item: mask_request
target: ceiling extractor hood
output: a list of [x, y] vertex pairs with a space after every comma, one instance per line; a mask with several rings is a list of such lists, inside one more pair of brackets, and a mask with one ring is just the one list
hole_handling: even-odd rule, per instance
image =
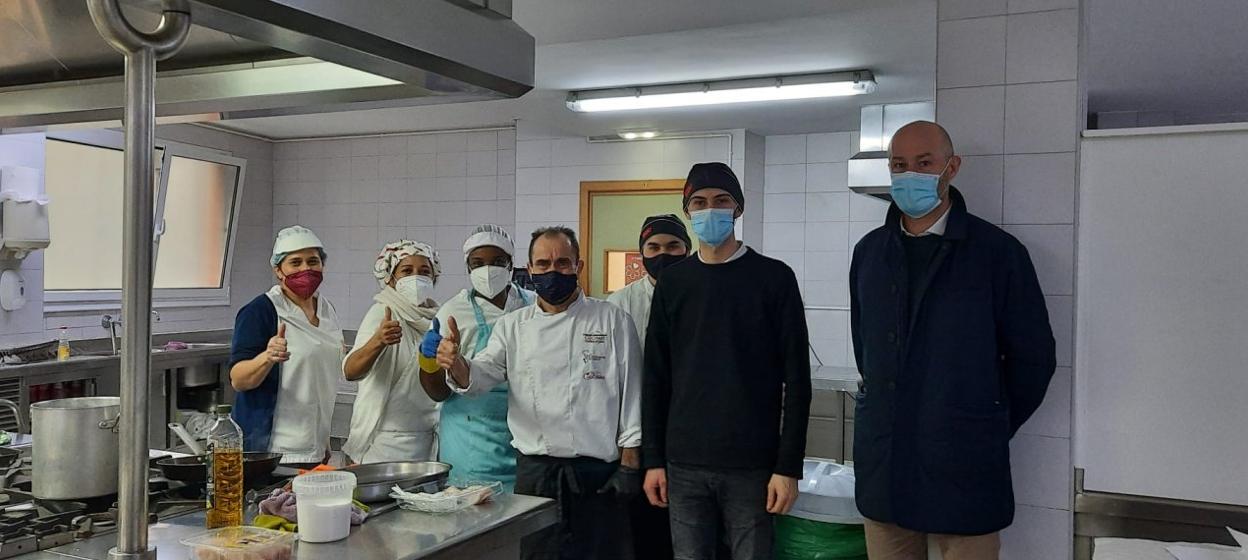
[[862, 106], [861, 112], [859, 152], [852, 156], [848, 163], [848, 187], [855, 193], [871, 195], [885, 200], [892, 200], [889, 191], [891, 182], [888, 161], [888, 146], [893, 134], [904, 125], [919, 120], [935, 121], [935, 104], [931, 102]]
[[[187, 0], [193, 25], [187, 44], [175, 57], [160, 63], [157, 78], [157, 116], [205, 121], [509, 98], [520, 96], [532, 88], [534, 71], [534, 39], [510, 19], [510, 0]], [[96, 32], [84, 0], [5, 0], [0, 3], [0, 129], [36, 129], [76, 123], [117, 121], [121, 117], [123, 60]], [[159, 22], [159, 0], [123, 0], [128, 18], [139, 28], [152, 29]]]

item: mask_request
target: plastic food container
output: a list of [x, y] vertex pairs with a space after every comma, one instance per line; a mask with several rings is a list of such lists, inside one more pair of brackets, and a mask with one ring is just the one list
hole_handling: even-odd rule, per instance
[[396, 486], [391, 496], [399, 502], [399, 506], [403, 509], [428, 513], [446, 514], [453, 513], [472, 506], [487, 502], [502, 492], [502, 485], [499, 481], [488, 482], [469, 481], [450, 486], [436, 494], [403, 492]]
[[333, 542], [349, 536], [352, 501], [357, 478], [353, 473], [341, 471], [310, 472], [296, 477], [293, 482], [293, 490], [296, 496], [297, 521], [300, 541], [313, 543]]
[[297, 538], [296, 534], [248, 526], [215, 529], [181, 540], [181, 543], [188, 547], [190, 560], [290, 560], [293, 556]]

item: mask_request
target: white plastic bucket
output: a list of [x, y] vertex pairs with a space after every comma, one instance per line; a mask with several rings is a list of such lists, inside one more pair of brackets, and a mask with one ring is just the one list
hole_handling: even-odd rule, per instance
[[855, 502], [855, 480], [853, 467], [843, 465], [829, 461], [808, 459], [804, 461], [803, 477], [798, 486], [799, 494], [789, 515], [800, 518], [828, 523], [851, 524], [860, 524], [864, 522]]
[[312, 543], [332, 542], [346, 538], [349, 534], [353, 493], [356, 486], [356, 477], [353, 473], [341, 471], [307, 473], [294, 478], [293, 489], [296, 496], [297, 521], [300, 540]]

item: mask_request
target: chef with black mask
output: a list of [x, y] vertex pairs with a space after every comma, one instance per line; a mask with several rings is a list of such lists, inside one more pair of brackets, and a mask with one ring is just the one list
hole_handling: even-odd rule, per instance
[[647, 275], [608, 295], [607, 301], [616, 305], [628, 312], [637, 329], [640, 340], [644, 342], [654, 288], [662, 271], [667, 267], [687, 257], [692, 244], [684, 223], [674, 214], [648, 216], [643, 222], [639, 239], [639, 248]]

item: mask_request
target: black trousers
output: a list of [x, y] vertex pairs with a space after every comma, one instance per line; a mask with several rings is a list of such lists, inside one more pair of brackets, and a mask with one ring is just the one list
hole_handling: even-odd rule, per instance
[[673, 556], [672, 545], [672, 538], [668, 510], [651, 505], [644, 493], [630, 503], [630, 515], [632, 527], [635, 558], [642, 560], [672, 560]]
[[620, 500], [613, 493], [597, 494], [619, 465], [590, 458], [563, 459], [541, 456], [518, 455], [515, 493], [550, 498], [558, 502], [560, 521], [556, 525], [524, 538], [521, 543], [521, 558], [525, 560], [630, 560], [634, 559], [628, 504]]
[[766, 510], [767, 486], [772, 474], [767, 470], [715, 470], [669, 464], [667, 470], [669, 505], [674, 554], [677, 560], [723, 560], [727, 557], [720, 551], [726, 543], [731, 560], [770, 560], [773, 555], [773, 518]]

